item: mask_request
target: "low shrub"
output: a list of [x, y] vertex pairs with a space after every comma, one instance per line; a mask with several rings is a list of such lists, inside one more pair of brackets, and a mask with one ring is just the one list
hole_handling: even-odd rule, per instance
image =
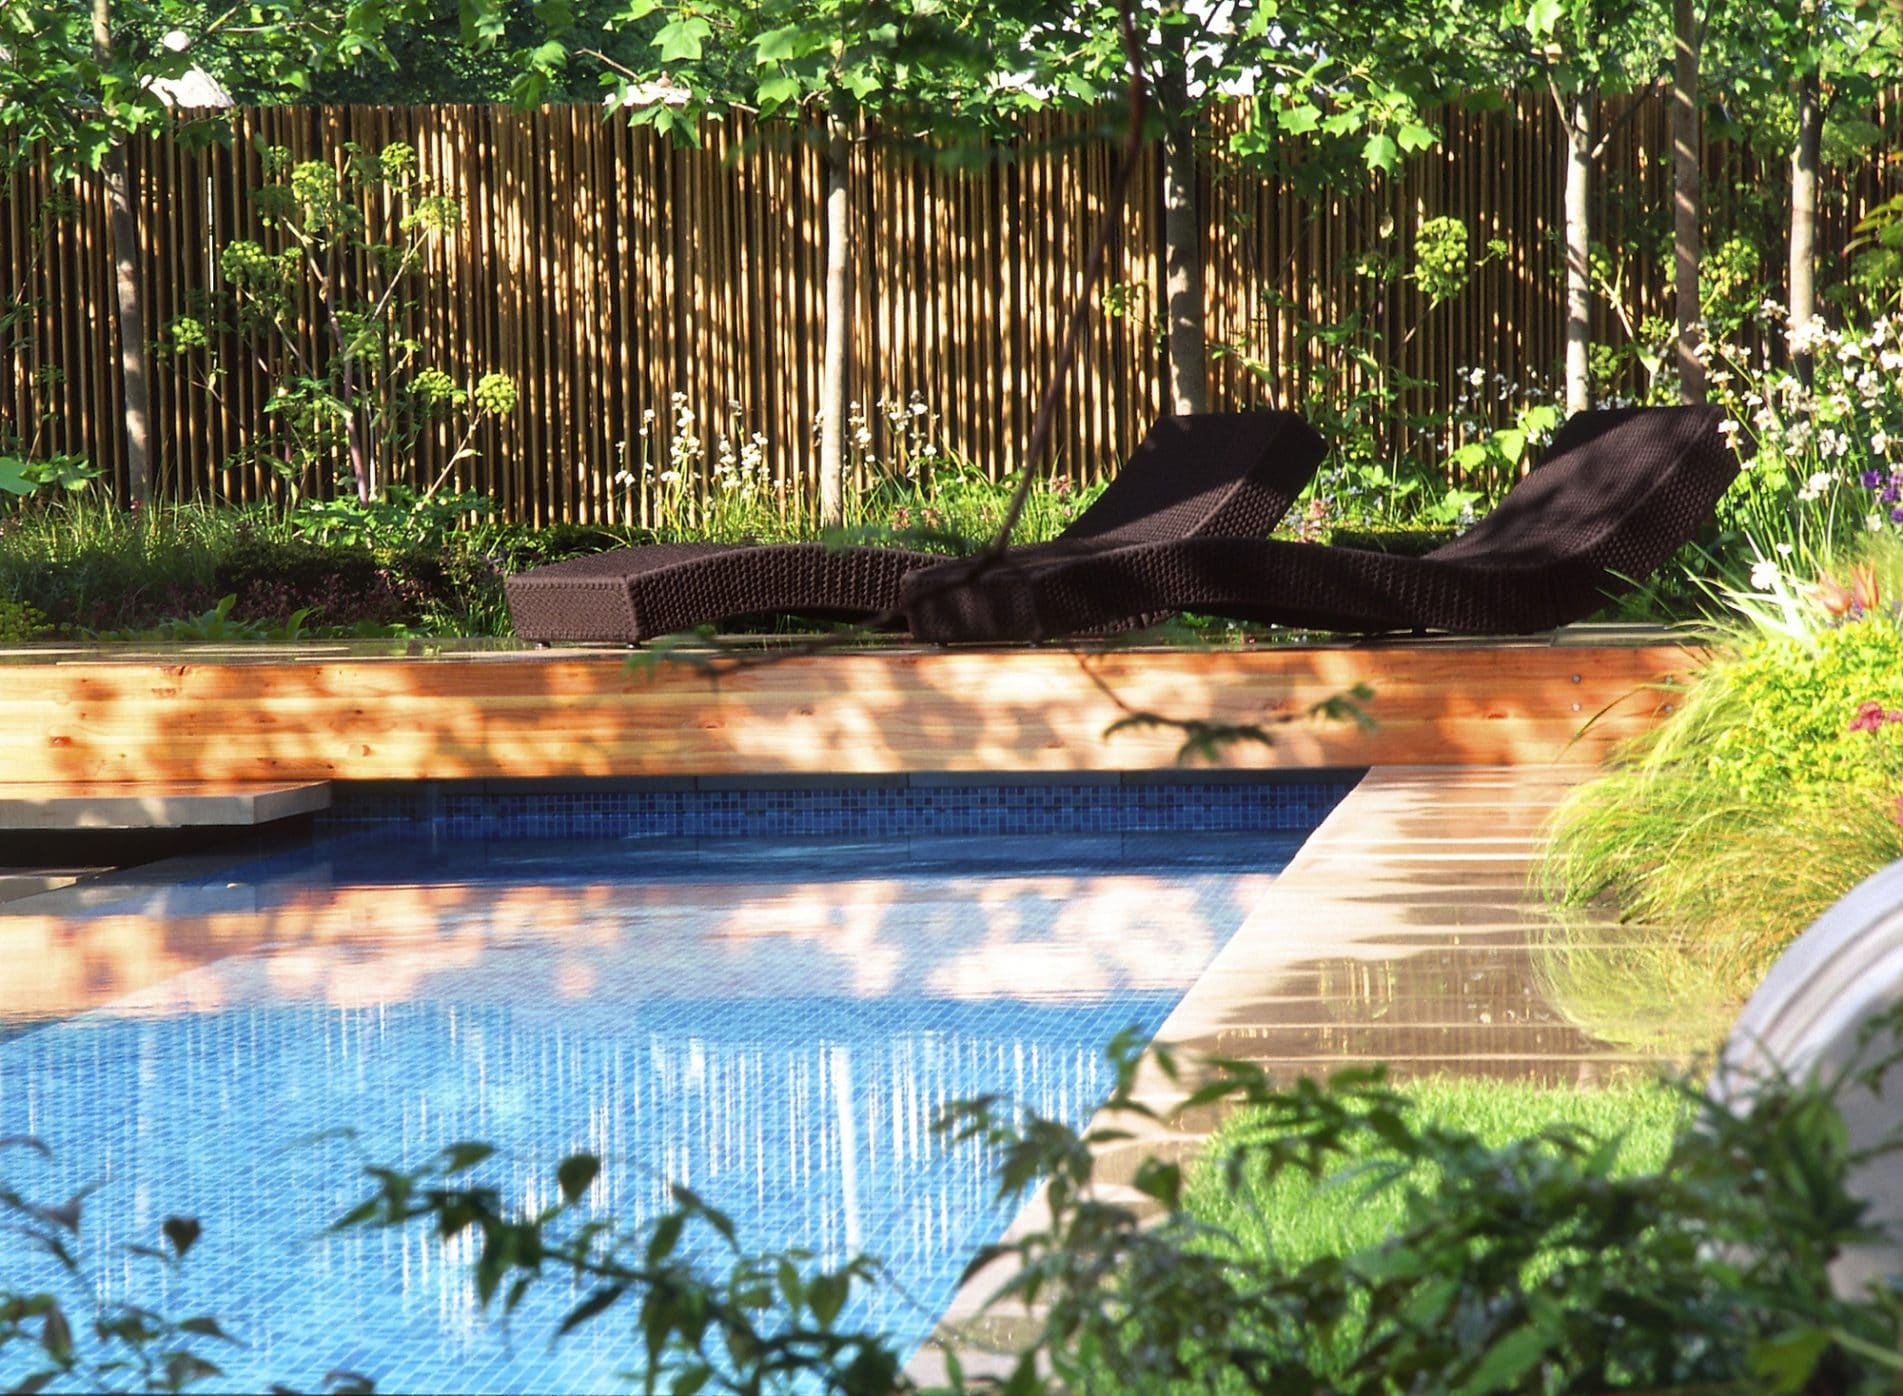
[[40, 638], [50, 633], [53, 627], [40, 612], [29, 603], [4, 598], [0, 598], [0, 643], [14, 643]]
[[[1786, 943], [1820, 911], [1875, 869], [1903, 854], [1903, 612], [1881, 600], [1903, 579], [1903, 549], [1884, 543], [1856, 567], [1866, 606], [1830, 577], [1809, 586], [1767, 564], [1758, 570], [1762, 591], [1733, 597], [1745, 614], [1694, 678], [1673, 719], [1615, 754], [1613, 771], [1576, 791], [1558, 813], [1540, 875], [1543, 888], [1575, 918], [1558, 926], [1559, 971], [1553, 985], [1566, 1005], [1602, 997], [1588, 985], [1632, 976], [1657, 988], [1661, 972], [1676, 982], [1659, 996], [1663, 1018], [1697, 1012], [1700, 999], [1740, 1002]], [[1567, 942], [1583, 937], [1599, 947], [1592, 953], [1572, 954]], [[1600, 1030], [1596, 1009], [1586, 1025]]]

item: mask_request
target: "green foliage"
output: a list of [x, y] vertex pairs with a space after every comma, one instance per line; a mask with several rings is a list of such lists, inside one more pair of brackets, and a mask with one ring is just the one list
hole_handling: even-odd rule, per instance
[[1845, 251], [1850, 260], [1851, 283], [1869, 297], [1872, 305], [1892, 314], [1903, 309], [1903, 193], [1880, 203], [1859, 220], [1854, 229], [1856, 235], [1846, 246]]
[[[1139, 1047], [1127, 1036], [1111, 1046], [1118, 1084], [1097, 1127], [1083, 1134], [992, 1097], [951, 1106], [941, 1130], [996, 1150], [1003, 1200], [1040, 1196], [1046, 1221], [978, 1252], [966, 1275], [1007, 1260], [994, 1304], [1016, 1315], [1013, 1372], [1000, 1384], [950, 1368], [952, 1390], [1332, 1393], [1337, 1396], [1506, 1391], [1891, 1392], [1897, 1378], [1903, 1297], [1888, 1284], [1839, 1299], [1827, 1272], [1838, 1252], [1875, 1234], [1845, 1178], [1871, 1155], [1854, 1149], [1830, 1096], [1837, 1083], [1761, 1082], [1747, 1111], [1726, 1108], [1683, 1088], [1560, 1108], [1554, 1095], [1527, 1101], [1480, 1086], [1414, 1093], [1395, 1091], [1377, 1069], [1278, 1086], [1247, 1063], [1213, 1062], [1179, 1109], [1227, 1103], [1241, 1111], [1192, 1181], [1181, 1164], [1149, 1157], [1102, 1189], [1096, 1159], [1156, 1113], [1153, 1080], [1138, 1094]], [[831, 1327], [852, 1288], [879, 1276], [864, 1258], [828, 1272], [801, 1255], [741, 1257], [726, 1219], [678, 1189], [675, 1210], [632, 1236], [577, 1204], [599, 1161], [578, 1155], [558, 1169], [559, 1200], [534, 1211], [506, 1209], [494, 1189], [458, 1176], [487, 1157], [486, 1146], [453, 1146], [418, 1170], [368, 1169], [376, 1190], [338, 1225], [426, 1225], [446, 1239], [474, 1232], [478, 1292], [512, 1310], [532, 1285], [568, 1274], [587, 1281], [562, 1330], [632, 1308], [646, 1389], [764, 1390], [769, 1369], [837, 1391], [909, 1390], [887, 1344]], [[726, 1281], [682, 1259], [711, 1246], [735, 1267]], [[1156, 1071], [1177, 1080], [1174, 1056], [1156, 1052]], [[1879, 1080], [1893, 1058], [1857, 1064]]]
[[[1375, 1134], [1347, 1141], [1334, 1176], [1317, 1179], [1293, 1170], [1274, 1175], [1255, 1156], [1256, 1149], [1273, 1149], [1279, 1125], [1270, 1111], [1245, 1107], [1229, 1114], [1190, 1173], [1184, 1204], [1201, 1222], [1226, 1234], [1225, 1244], [1246, 1257], [1276, 1256], [1291, 1267], [1368, 1250], [1408, 1225], [1410, 1191], [1431, 1195], [1444, 1182], [1431, 1158], [1402, 1158]], [[1657, 1082], [1633, 1082], [1586, 1090], [1513, 1081], [1431, 1078], [1399, 1084], [1395, 1089], [1419, 1128], [1471, 1135], [1488, 1149], [1505, 1149], [1558, 1128], [1578, 1129], [1617, 1144], [1616, 1176], [1658, 1170], [1668, 1158], [1676, 1134], [1691, 1122], [1694, 1111], [1684, 1092]]]
[[[1795, 583], [1770, 562], [1759, 563], [1755, 592], [1734, 594], [1740, 615], [1718, 655], [1700, 669], [1671, 720], [1617, 754], [1614, 771], [1574, 792], [1556, 820], [1540, 879], [1557, 902], [1597, 913], [1575, 938], [1562, 928], [1560, 950], [1574, 938], [1605, 944], [1600, 962], [1624, 966], [1665, 1007], [1686, 1013], [1740, 1000], [1784, 945], [1812, 918], [1870, 872], [1903, 854], [1903, 728], [1886, 717], [1903, 709], [1903, 621], [1882, 596], [1903, 581], [1903, 550], [1890, 544], [1857, 568], [1853, 585]], [[1562, 979], [1593, 979], [1591, 955], [1560, 965]], [[1583, 996], [1601, 1006], [1579, 1015], [1597, 1019], [1608, 1005], [1589, 981]], [[1687, 975], [1673, 960], [1698, 967]], [[1631, 923], [1630, 933], [1604, 922]]]
[[262, 620], [236, 618], [233, 613], [237, 598], [234, 594], [226, 594], [212, 607], [199, 615], [171, 618], [144, 629], [104, 632], [91, 637], [106, 640], [158, 640], [171, 642], [220, 643], [267, 641], [289, 642], [301, 638], [308, 611], [295, 612], [280, 626]]
[[[438, 480], [422, 493], [429, 497], [458, 463], [473, 455], [473, 436], [483, 421], [513, 412], [519, 395], [506, 374], [484, 373], [467, 389], [425, 358], [423, 342], [402, 333], [424, 252], [461, 220], [460, 205], [418, 174], [415, 149], [397, 141], [375, 151], [347, 142], [337, 169], [327, 160], [292, 162], [284, 148], [259, 147], [267, 182], [252, 195], [267, 233], [281, 244], [274, 250], [252, 239], [234, 239], [218, 251], [222, 287], [170, 323], [161, 346], [212, 385], [227, 376], [226, 355], [233, 348], [269, 369], [274, 383], [262, 412], [270, 426], [232, 457], [229, 466], [265, 463], [300, 497], [323, 493], [330, 484], [347, 482], [360, 505], [372, 508], [418, 441], [443, 429], [456, 434]], [[380, 242], [372, 233], [367, 210], [385, 202], [395, 210], [396, 239]], [[415, 500], [392, 500], [416, 513]]]
[[[175, 1275], [201, 1234], [198, 1222], [189, 1217], [166, 1216], [151, 1242], [128, 1245], [109, 1265], [82, 1247], [81, 1227], [87, 1200], [97, 1184], [56, 1203], [36, 1202], [14, 1183], [15, 1168], [0, 1176], [0, 1216], [12, 1244], [22, 1247], [28, 1259], [22, 1270], [45, 1276], [43, 1289], [15, 1289], [15, 1280], [0, 1281], [0, 1355], [20, 1364], [9, 1391], [28, 1393], [49, 1389], [181, 1391], [223, 1373], [205, 1354], [208, 1344], [235, 1342], [211, 1315], [199, 1315], [178, 1319], [131, 1301], [105, 1299], [107, 1275], [156, 1267], [163, 1276]], [[0, 1153], [50, 1159], [51, 1151], [38, 1137], [0, 1137]]]
[[59, 490], [75, 493], [85, 490], [101, 473], [101, 469], [82, 456], [67, 454], [56, 454], [37, 459], [0, 454], [0, 493], [22, 499]]
[[1415, 266], [1413, 278], [1434, 304], [1450, 298], [1465, 288], [1472, 274], [1467, 226], [1459, 218], [1443, 216], [1425, 220], [1417, 230], [1413, 250]]
[[51, 633], [52, 627], [43, 614], [31, 604], [18, 600], [0, 597], [0, 644], [11, 644], [39, 638]]
[[484, 1143], [448, 1145], [418, 1169], [368, 1167], [375, 1191], [334, 1226], [396, 1228], [424, 1220], [444, 1243], [467, 1236], [475, 1243], [473, 1269], [479, 1300], [507, 1316], [549, 1272], [570, 1274], [586, 1290], [558, 1324], [557, 1337], [622, 1306], [636, 1309], [629, 1356], [639, 1355], [644, 1390], [754, 1392], [789, 1390], [797, 1377], [844, 1396], [884, 1396], [903, 1386], [899, 1356], [883, 1338], [840, 1328], [837, 1322], [854, 1289], [875, 1283], [883, 1273], [877, 1263], [861, 1256], [829, 1268], [801, 1250], [759, 1255], [742, 1252], [732, 1220], [683, 1186], [672, 1186], [672, 1208], [636, 1231], [591, 1212], [586, 1197], [602, 1166], [592, 1155], [572, 1155], [558, 1163], [550, 1202], [536, 1210], [510, 1210], [495, 1189], [462, 1179], [495, 1151]]

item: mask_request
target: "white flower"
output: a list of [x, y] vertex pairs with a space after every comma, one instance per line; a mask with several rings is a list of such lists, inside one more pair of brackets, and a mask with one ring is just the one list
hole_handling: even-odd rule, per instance
[[1890, 440], [1884, 430], [1880, 428], [1869, 438], [1869, 450], [1876, 455], [1887, 455], [1891, 444]]
[[1873, 511], [1865, 517], [1864, 523], [1867, 530], [1874, 533], [1883, 531], [1885, 524], [1884, 515], [1879, 511]]
[[1736, 419], [1726, 418], [1720, 422], [1718, 429], [1720, 433], [1728, 442], [1733, 441], [1742, 428], [1740, 423]]
[[1772, 592], [1777, 589], [1780, 573], [1776, 563], [1768, 559], [1760, 559], [1751, 567], [1750, 584], [1754, 590], [1762, 592]]
[[1811, 475], [1805, 485], [1798, 493], [1798, 499], [1808, 502], [1820, 498], [1830, 485], [1833, 478], [1829, 472], [1820, 471]]
[[1787, 558], [1793, 554], [1794, 547], [1791, 543], [1785, 542], [1780, 542], [1774, 545], [1774, 550], [1779, 556]]
[[[1819, 453], [1827, 457], [1842, 457], [1848, 452], [1849, 440], [1845, 434], [1833, 428], [1825, 428], [1819, 432], [1817, 442]], [[1827, 478], [1814, 475], [1813, 480]]]
[[671, 485], [678, 483], [682, 477], [680, 472], [676, 470], [668, 470], [660, 473], [659, 477], [660, 483]]
[[1486, 381], [1486, 374], [1484, 369], [1476, 367], [1468, 372], [1468, 382], [1471, 388], [1478, 389], [1484, 386]]
[[1789, 327], [1788, 346], [1791, 353], [1798, 354], [1813, 352], [1827, 341], [1829, 334], [1823, 322], [1813, 318]]
[[644, 409], [641, 417], [642, 423], [652, 423], [656, 418], [656, 411], [651, 407]]
[[855, 442], [862, 447], [870, 444], [872, 440], [872, 434], [869, 429], [862, 427], [855, 432]]

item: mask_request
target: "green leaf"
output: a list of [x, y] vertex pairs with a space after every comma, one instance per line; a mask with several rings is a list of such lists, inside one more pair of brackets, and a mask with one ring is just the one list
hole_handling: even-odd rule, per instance
[[1564, 0], [1533, 0], [1526, 17], [1526, 30], [1536, 38], [1543, 38], [1549, 35], [1556, 29], [1564, 7]]
[[588, 1190], [600, 1173], [600, 1160], [594, 1156], [585, 1154], [576, 1154], [563, 1159], [558, 1166], [557, 1173], [558, 1186], [565, 1201], [573, 1204]]
[[1304, 134], [1314, 131], [1320, 123], [1321, 111], [1313, 105], [1304, 105], [1282, 108], [1277, 115], [1277, 123], [1282, 130], [1291, 134]]
[[756, 85], [755, 94], [756, 105], [764, 112], [771, 112], [789, 104], [797, 102], [804, 89], [802, 83], [796, 78], [783, 74], [779, 74], [764, 79]]
[[1411, 155], [1430, 148], [1438, 142], [1438, 134], [1433, 128], [1417, 123], [1410, 122], [1402, 125], [1397, 137], [1400, 147]]
[[565, 1315], [558, 1326], [558, 1334], [564, 1334], [606, 1310], [618, 1301], [627, 1288], [626, 1284], [614, 1284], [597, 1289]]
[[478, 1141], [462, 1141], [444, 1147], [440, 1152], [445, 1172], [451, 1174], [462, 1172], [484, 1161], [495, 1153], [494, 1146]]
[[799, 58], [811, 50], [813, 46], [803, 27], [798, 25], [787, 25], [767, 32], [755, 41], [755, 50], [758, 60], [763, 63], [783, 61]]
[[647, 1263], [651, 1266], [657, 1265], [671, 1254], [678, 1243], [685, 1219], [684, 1213], [672, 1212], [662, 1216], [655, 1224], [646, 1249]]
[[47, 1310], [42, 1326], [41, 1345], [51, 1359], [63, 1367], [70, 1366], [73, 1356], [73, 1342], [71, 1329], [62, 1309], [56, 1303]]
[[27, 471], [28, 463], [24, 458], [13, 456], [0, 456], [0, 490], [17, 495], [31, 494], [37, 486], [35, 481], [29, 478]]
[[201, 1234], [201, 1224], [193, 1217], [167, 1217], [161, 1225], [162, 1233], [178, 1257], [182, 1259], [192, 1248]]
[[221, 1375], [223, 1369], [190, 1352], [174, 1351], [166, 1356], [165, 1371], [168, 1389], [180, 1390], [194, 1382]]
[[1488, 1393], [1518, 1388], [1522, 1379], [1540, 1360], [1550, 1346], [1550, 1337], [1533, 1326], [1524, 1326], [1514, 1330], [1492, 1345], [1462, 1390], [1468, 1396], [1484, 1396]]
[[1760, 1341], [1751, 1347], [1749, 1356], [1752, 1375], [1775, 1380], [1777, 1392], [1796, 1392], [1805, 1389], [1819, 1363], [1832, 1344], [1832, 1333], [1826, 1328], [1809, 1326]]
[[1399, 150], [1394, 139], [1384, 133], [1379, 132], [1369, 137], [1362, 150], [1362, 158], [1368, 168], [1386, 173], [1392, 171], [1399, 162]]
[[809, 1285], [809, 1301], [814, 1316], [822, 1326], [830, 1328], [842, 1309], [850, 1291], [850, 1279], [843, 1272], [817, 1275]]
[[711, 36], [712, 30], [708, 20], [697, 17], [676, 18], [664, 26], [655, 37], [654, 44], [662, 60], [672, 62], [696, 62], [702, 58], [703, 42]]

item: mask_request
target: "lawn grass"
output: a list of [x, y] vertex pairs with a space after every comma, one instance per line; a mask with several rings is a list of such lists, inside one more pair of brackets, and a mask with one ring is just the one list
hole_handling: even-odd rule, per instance
[[[1430, 1191], [1438, 1180], [1417, 1172], [1392, 1178], [1380, 1165], [1392, 1160], [1371, 1149], [1352, 1154], [1333, 1175], [1313, 1181], [1289, 1171], [1271, 1180], [1245, 1170], [1237, 1188], [1227, 1188], [1221, 1160], [1264, 1132], [1261, 1117], [1242, 1110], [1225, 1122], [1190, 1179], [1188, 1209], [1200, 1220], [1229, 1234], [1239, 1255], [1274, 1258], [1291, 1268], [1323, 1256], [1345, 1256], [1380, 1242], [1404, 1223], [1407, 1190]], [[1658, 1082], [1637, 1082], [1594, 1089], [1551, 1087], [1525, 1083], [1436, 1078], [1402, 1085], [1398, 1091], [1411, 1102], [1417, 1126], [1469, 1133], [1491, 1148], [1530, 1138], [1555, 1127], [1573, 1126], [1599, 1139], [1621, 1138], [1618, 1170], [1629, 1173], [1657, 1169], [1665, 1162], [1675, 1134], [1691, 1117], [1683, 1089]]]

